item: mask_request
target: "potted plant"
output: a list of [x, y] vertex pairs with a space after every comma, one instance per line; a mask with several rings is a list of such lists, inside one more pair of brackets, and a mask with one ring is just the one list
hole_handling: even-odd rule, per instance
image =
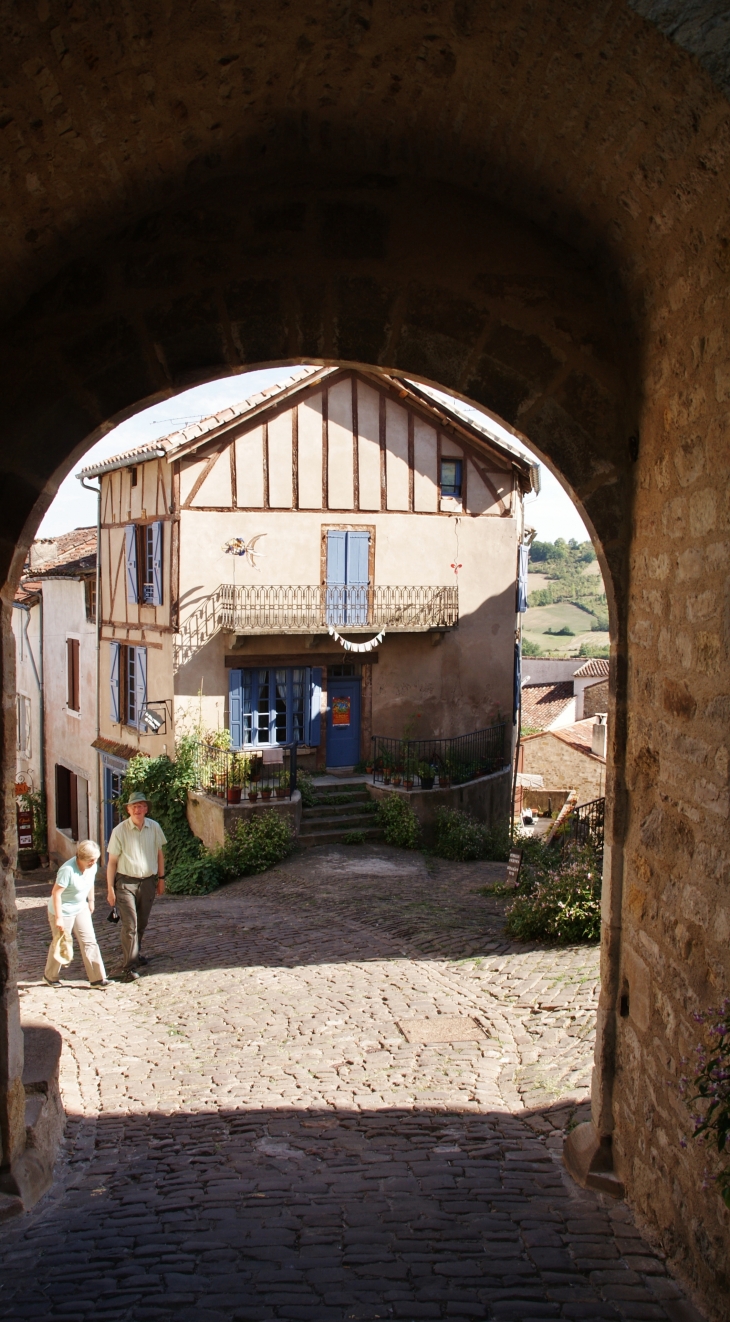
[[429, 790], [434, 788], [435, 776], [434, 768], [428, 763], [424, 762], [420, 762], [417, 769], [421, 788]]
[[238, 804], [241, 800], [242, 790], [246, 777], [246, 772], [247, 760], [243, 755], [236, 753], [231, 760], [227, 798], [229, 804]]
[[275, 795], [277, 799], [282, 799], [286, 797], [290, 782], [290, 774], [288, 770], [283, 769], [279, 771], [275, 788]]
[[402, 764], [396, 764], [393, 772], [392, 783], [399, 786], [401, 784], [403, 776], [403, 768]]
[[260, 781], [262, 773], [262, 762], [260, 757], [255, 757], [251, 759], [248, 770], [248, 778], [249, 782], [256, 782]]
[[261, 795], [263, 800], [267, 801], [271, 799], [273, 787], [270, 785], [264, 785], [261, 789]]
[[258, 798], [258, 790], [255, 785], [250, 783], [247, 797], [250, 802], [256, 802]]

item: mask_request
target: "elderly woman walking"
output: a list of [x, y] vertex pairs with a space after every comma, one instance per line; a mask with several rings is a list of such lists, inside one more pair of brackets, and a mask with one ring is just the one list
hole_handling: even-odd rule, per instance
[[70, 963], [73, 957], [72, 933], [77, 937], [89, 983], [93, 988], [105, 988], [108, 984], [103, 961], [95, 935], [92, 918], [94, 907], [94, 884], [100, 852], [99, 846], [90, 839], [78, 843], [75, 858], [67, 861], [59, 868], [48, 905], [52, 939], [44, 974], [45, 982], [52, 987], [58, 987], [61, 967]]

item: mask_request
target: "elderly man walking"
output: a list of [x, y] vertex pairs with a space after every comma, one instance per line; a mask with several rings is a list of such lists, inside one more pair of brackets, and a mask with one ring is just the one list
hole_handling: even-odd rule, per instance
[[155, 897], [164, 894], [165, 865], [162, 849], [167, 839], [158, 823], [147, 817], [148, 804], [144, 793], [134, 792], [126, 803], [128, 818], [113, 829], [108, 843], [107, 896], [109, 904], [116, 907], [121, 920], [121, 942], [124, 962], [121, 977], [126, 982], [139, 978], [138, 966], [149, 962], [141, 953], [141, 944]]

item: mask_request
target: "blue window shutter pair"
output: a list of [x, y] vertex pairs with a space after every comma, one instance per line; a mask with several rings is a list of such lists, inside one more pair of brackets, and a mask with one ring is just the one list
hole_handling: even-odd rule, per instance
[[[110, 711], [112, 723], [121, 724], [122, 714], [121, 691], [121, 644], [117, 642], [110, 642]], [[143, 647], [135, 647], [135, 695], [136, 727], [143, 730], [142, 716], [147, 704], [147, 649]]]
[[[312, 746], [320, 745], [320, 714], [322, 683], [322, 667], [315, 667], [307, 670], [306, 677], [306, 694], [307, 700], [305, 709], [304, 732], [306, 742]], [[229, 724], [232, 747], [239, 748], [243, 746], [243, 671], [239, 669], [231, 669], [229, 676]]]
[[[126, 525], [125, 530], [125, 544], [127, 597], [128, 603], [139, 603], [139, 569], [138, 562], [137, 525]], [[163, 525], [160, 520], [151, 525], [152, 541], [152, 578], [150, 604], [159, 605], [163, 604]], [[145, 537], [148, 530], [145, 526]]]
[[367, 585], [369, 581], [369, 550], [370, 536], [369, 532], [333, 530], [327, 530], [327, 584], [335, 586], [358, 586]]

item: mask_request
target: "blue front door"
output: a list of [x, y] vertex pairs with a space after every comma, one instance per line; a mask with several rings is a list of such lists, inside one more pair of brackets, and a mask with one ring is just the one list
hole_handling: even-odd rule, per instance
[[360, 680], [356, 678], [329, 679], [327, 701], [327, 737], [326, 758], [327, 766], [332, 767], [354, 766], [360, 759]]

